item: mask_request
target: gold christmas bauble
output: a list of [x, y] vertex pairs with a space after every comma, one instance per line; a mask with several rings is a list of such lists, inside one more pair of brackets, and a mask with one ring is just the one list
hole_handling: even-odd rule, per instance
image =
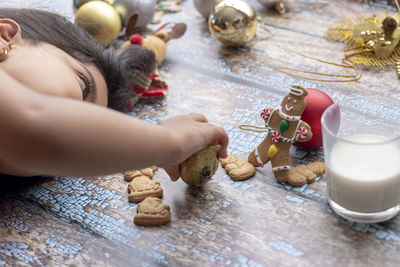
[[258, 25], [257, 17], [255, 12], [251, 5], [242, 0], [224, 0], [217, 2], [209, 16], [209, 29], [213, 36], [224, 45], [230, 47], [235, 47], [244, 45], [254, 37], [256, 33]]
[[113, 6], [105, 2], [101, 1], [90, 1], [81, 6], [78, 10], [76, 14], [75, 20], [75, 24], [84, 29], [90, 34], [101, 44], [107, 46], [114, 42], [117, 38], [122, 28], [120, 16]]
[[[75, 8], [74, 12], [75, 11], [84, 4], [91, 1], [99, 1], [97, 0], [73, 0], [74, 10]], [[108, 2], [106, 3], [112, 4], [114, 0], [100, 0], [106, 2]]]

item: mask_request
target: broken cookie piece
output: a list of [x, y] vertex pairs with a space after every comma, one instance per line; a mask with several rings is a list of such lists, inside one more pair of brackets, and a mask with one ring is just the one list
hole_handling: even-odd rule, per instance
[[167, 205], [163, 205], [160, 198], [155, 197], [148, 197], [138, 204], [137, 210], [137, 214], [134, 218], [134, 223], [137, 225], [148, 226], [152, 226], [165, 224], [169, 222], [171, 218], [170, 207]]

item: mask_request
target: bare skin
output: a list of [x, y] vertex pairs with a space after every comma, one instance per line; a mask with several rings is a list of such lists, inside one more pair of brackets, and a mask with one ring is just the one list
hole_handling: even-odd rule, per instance
[[[113, 173], [155, 165], [165, 168], [173, 181], [180, 177], [178, 164], [208, 143], [217, 143], [222, 145], [219, 156], [225, 158], [228, 139], [226, 132], [221, 128], [208, 123], [206, 118], [200, 114], [189, 114], [175, 117], [156, 125], [145, 122], [106, 108], [107, 102], [107, 88], [103, 77], [98, 69], [91, 65], [81, 63], [56, 47], [43, 43], [34, 46], [22, 38], [18, 24], [12, 20], [0, 19], [0, 55], [5, 48], [8, 52], [8, 57], [0, 63], [0, 120], [2, 124], [0, 134], [0, 173], [21, 176], [50, 175], [71, 176], [93, 176]], [[86, 93], [81, 93], [86, 86], [83, 80], [89, 79], [93, 78], [93, 87]]]

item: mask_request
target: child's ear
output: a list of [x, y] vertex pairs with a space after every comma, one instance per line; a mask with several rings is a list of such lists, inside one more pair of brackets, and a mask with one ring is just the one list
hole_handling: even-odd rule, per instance
[[20, 27], [16, 21], [9, 19], [0, 19], [0, 48], [7, 48], [9, 49], [11, 44], [15, 44], [21, 40], [21, 32]]

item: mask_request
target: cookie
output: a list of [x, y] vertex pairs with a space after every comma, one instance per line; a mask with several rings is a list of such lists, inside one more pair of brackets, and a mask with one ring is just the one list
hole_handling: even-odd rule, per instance
[[168, 205], [163, 205], [160, 198], [155, 197], [148, 197], [138, 204], [137, 210], [137, 214], [134, 218], [134, 222], [136, 225], [149, 226], [161, 225], [170, 222], [171, 217], [170, 208]]
[[180, 165], [180, 172], [182, 180], [186, 183], [192, 186], [200, 186], [209, 181], [218, 169], [218, 162], [217, 153], [221, 147], [220, 145], [208, 145], [192, 155], [181, 164]]
[[154, 197], [161, 198], [163, 194], [163, 190], [160, 185], [160, 182], [151, 180], [148, 176], [139, 176], [132, 180], [128, 185], [128, 198], [129, 202], [139, 202], [143, 200], [147, 197]]
[[153, 175], [153, 171], [154, 172], [152, 168], [153, 166], [151, 167], [138, 170], [131, 170], [124, 172], [124, 180], [128, 182], [129, 182], [136, 178], [136, 177], [143, 176], [148, 176], [150, 179]]
[[256, 172], [256, 168], [246, 160], [244, 159], [239, 159], [238, 161], [230, 163], [225, 166], [225, 169], [228, 174], [231, 178], [233, 180], [238, 181], [247, 179], [254, 175]]
[[324, 162], [312, 162], [308, 164], [307, 163], [307, 168], [311, 170], [315, 173], [317, 177], [322, 175], [324, 174], [326, 170], [326, 166]]
[[236, 155], [230, 154], [225, 158], [220, 158], [219, 160], [221, 164], [221, 165], [224, 169], [226, 165], [234, 162], [237, 162], [239, 159]]
[[313, 162], [306, 165], [304, 164], [299, 165], [289, 171], [288, 179], [288, 183], [292, 185], [293, 186], [302, 186], [307, 183], [311, 183], [314, 182], [317, 177], [323, 175], [325, 172], [325, 163], [323, 162]]
[[265, 138], [248, 156], [248, 160], [254, 167], [261, 167], [271, 160], [272, 170], [276, 179], [280, 182], [287, 182], [291, 164], [289, 151], [292, 144], [296, 142], [306, 142], [312, 138], [311, 127], [305, 122], [300, 119], [303, 112], [306, 106], [305, 96], [309, 93], [306, 89], [300, 86], [292, 86], [290, 92], [284, 98], [280, 106], [273, 108], [266, 108], [261, 112], [261, 116], [265, 124], [267, 134]]
[[147, 168], [150, 168], [153, 172], [153, 173], [157, 171], [158, 169], [158, 167], [154, 165], [151, 166]]

